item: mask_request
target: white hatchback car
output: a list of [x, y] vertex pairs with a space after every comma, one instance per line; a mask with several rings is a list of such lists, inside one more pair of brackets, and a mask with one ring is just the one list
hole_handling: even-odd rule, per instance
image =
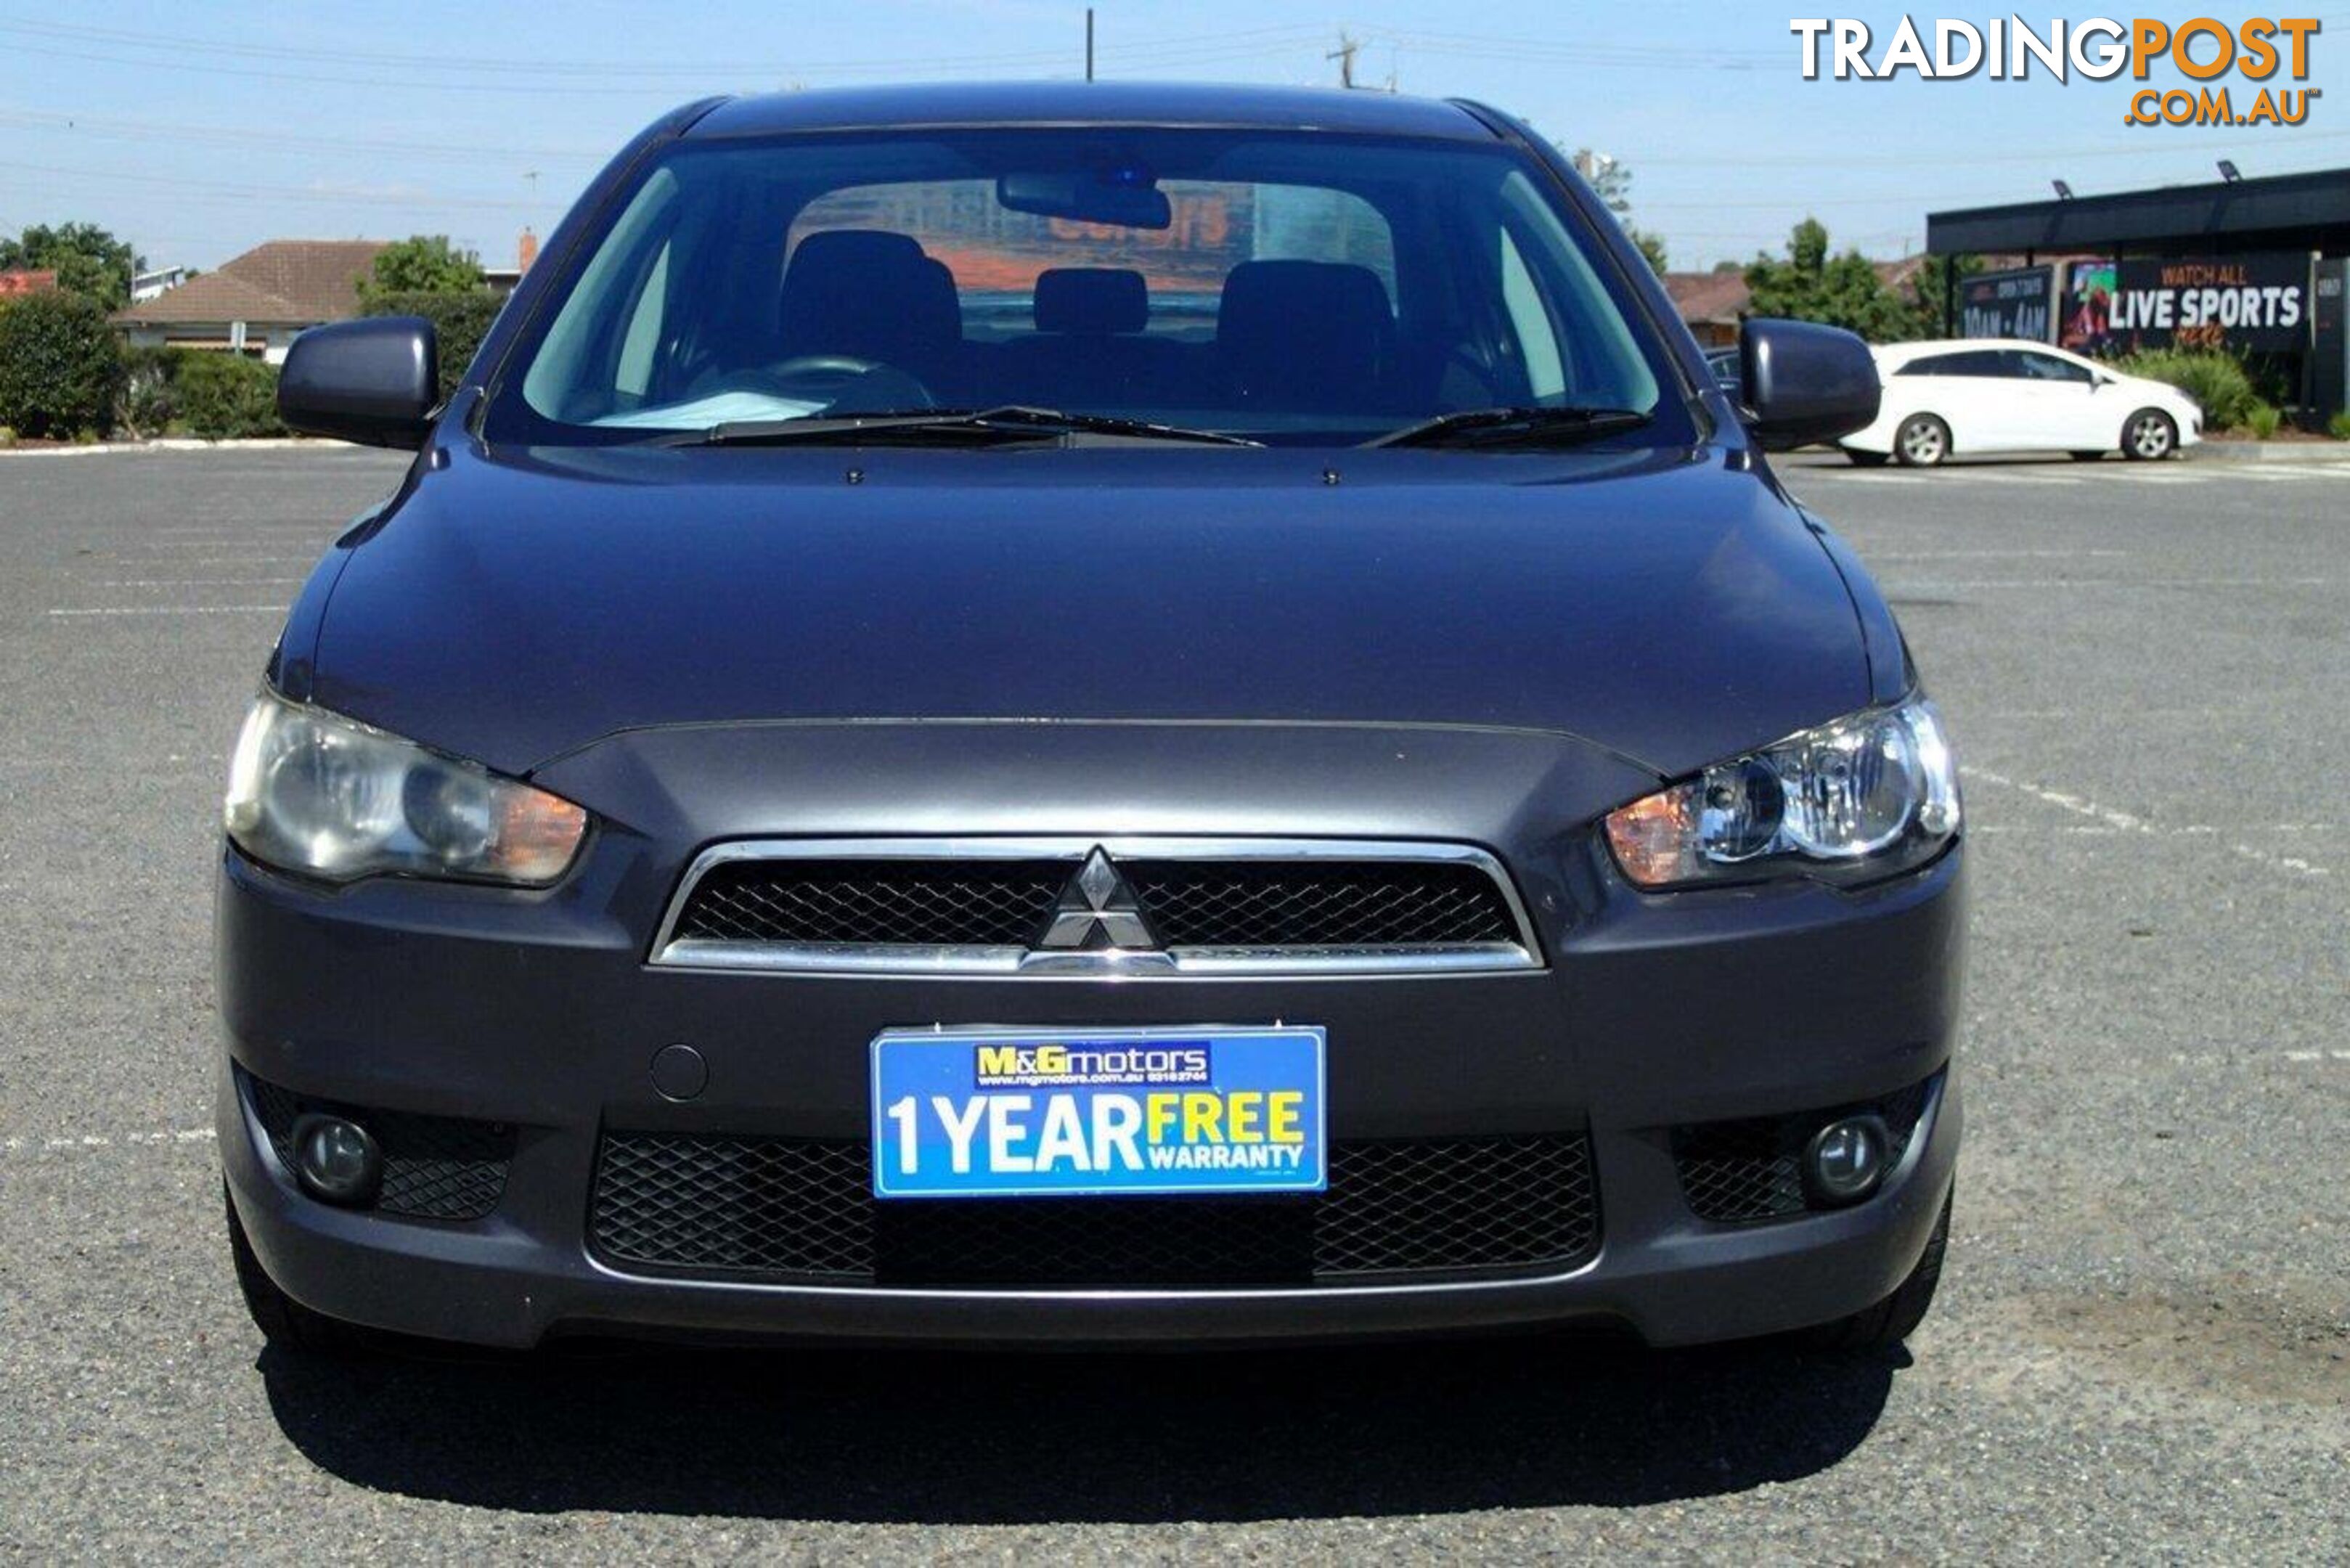
[[2117, 450], [2129, 459], [2158, 460], [2201, 440], [2202, 410], [2189, 396], [2167, 383], [2121, 374], [2082, 357], [2036, 342], [1996, 338], [1902, 343], [1875, 349], [1883, 392], [1877, 419], [1839, 443], [1855, 462], [1871, 466], [1893, 459], [1916, 467], [1939, 464], [1954, 453], [2063, 452], [2085, 462]]

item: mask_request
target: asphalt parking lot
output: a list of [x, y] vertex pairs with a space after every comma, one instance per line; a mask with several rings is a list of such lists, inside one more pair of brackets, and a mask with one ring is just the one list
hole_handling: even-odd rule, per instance
[[261, 1350], [230, 1280], [212, 1136], [208, 888], [225, 749], [288, 597], [337, 524], [393, 482], [397, 458], [333, 450], [0, 459], [0, 1544], [36, 1562], [82, 1555], [444, 1558], [519, 1551], [604, 1558], [1241, 1553], [1321, 1559], [1413, 1554], [1918, 1559], [2083, 1553], [2206, 1560], [2350, 1555], [2350, 464], [2011, 463], [1914, 472], [1790, 459], [1792, 485], [1853, 537], [1892, 596], [1966, 761], [1976, 896], [1965, 1073], [1969, 1141], [1942, 1301], [1900, 1364], [1818, 1361], [1771, 1346], [1656, 1355], [1607, 1343], [1517, 1342], [1204, 1357], [655, 1354], [535, 1363], [395, 1361], [338, 1371]]

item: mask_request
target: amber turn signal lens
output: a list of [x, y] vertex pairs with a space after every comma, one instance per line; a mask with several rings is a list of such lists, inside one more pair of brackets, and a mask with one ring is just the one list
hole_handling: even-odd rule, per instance
[[497, 834], [488, 856], [496, 874], [522, 883], [541, 883], [553, 880], [570, 864], [587, 827], [587, 814], [579, 805], [537, 790], [515, 788], [501, 794]]
[[1692, 791], [1685, 784], [1645, 796], [1610, 814], [1606, 820], [1607, 836], [1618, 865], [1634, 883], [1644, 886], [1661, 886], [1688, 877], [1693, 824]]

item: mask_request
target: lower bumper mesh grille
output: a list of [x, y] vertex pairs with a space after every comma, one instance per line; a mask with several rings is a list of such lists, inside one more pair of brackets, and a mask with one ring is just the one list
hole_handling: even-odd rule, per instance
[[502, 1199], [515, 1143], [515, 1128], [508, 1125], [366, 1108], [304, 1097], [239, 1070], [238, 1077], [281, 1165], [292, 1168], [294, 1127], [299, 1116], [315, 1111], [346, 1116], [364, 1126], [375, 1138], [384, 1158], [381, 1184], [373, 1207], [381, 1213], [443, 1220], [472, 1220], [487, 1216]]
[[1333, 1148], [1328, 1192], [1315, 1198], [1036, 1199], [878, 1202], [870, 1194], [868, 1147], [864, 1143], [615, 1132], [603, 1138], [589, 1224], [594, 1248], [612, 1263], [689, 1274], [783, 1276], [844, 1284], [1069, 1288], [1342, 1284], [1377, 1276], [1571, 1267], [1595, 1251], [1600, 1236], [1596, 1191], [1586, 1142], [1578, 1136], [1338, 1143]]
[[1779, 1116], [1698, 1124], [1676, 1129], [1673, 1141], [1675, 1159], [1686, 1201], [1698, 1217], [1722, 1223], [1742, 1223], [1802, 1214], [1810, 1208], [1802, 1176], [1802, 1156], [1806, 1143], [1824, 1124], [1841, 1116], [1867, 1113], [1878, 1116], [1887, 1124], [1888, 1167], [1902, 1159], [1938, 1076], [1877, 1100]]

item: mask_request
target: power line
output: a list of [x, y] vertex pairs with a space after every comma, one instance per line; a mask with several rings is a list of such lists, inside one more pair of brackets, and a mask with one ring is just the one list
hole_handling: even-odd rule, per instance
[[[80, 114], [0, 109], [0, 127], [50, 130], [104, 139], [154, 143], [183, 142], [261, 149], [298, 153], [313, 150], [393, 154], [403, 158], [447, 160], [478, 165], [484, 156], [484, 147], [376, 138], [338, 137], [306, 131], [291, 141], [283, 131], [189, 123], [91, 117]], [[600, 165], [609, 151], [499, 145], [496, 152], [549, 162]]]
[[[626, 78], [634, 90], [645, 90], [646, 78], [670, 76], [709, 79], [832, 73], [901, 74], [929, 70], [997, 69], [1066, 65], [1066, 54], [1058, 48], [834, 60], [664, 62], [642, 60], [598, 62], [394, 54], [377, 50], [305, 48], [12, 18], [0, 19], [0, 31], [90, 47], [218, 55], [252, 60], [340, 66], [409, 67], [443, 77], [451, 73], [512, 77]], [[1102, 45], [1101, 54], [1133, 59], [1180, 59], [1191, 57], [1225, 57], [1272, 47], [1268, 39], [1316, 36], [1320, 29], [1295, 24]], [[184, 60], [132, 58], [117, 62], [213, 71], [219, 67]], [[419, 85], [512, 87], [512, 83], [464, 84], [446, 81]], [[622, 90], [591, 86], [586, 90]], [[324, 82], [352, 78], [319, 78]]]
[[0, 161], [0, 171], [22, 171], [78, 180], [97, 180], [169, 187], [195, 200], [209, 195], [248, 201], [257, 198], [335, 203], [387, 205], [427, 209], [475, 210], [512, 213], [527, 211], [559, 212], [569, 206], [567, 202], [520, 201], [509, 198], [379, 191], [341, 191], [321, 187], [206, 181], [129, 171], [60, 167], [53, 164]]

